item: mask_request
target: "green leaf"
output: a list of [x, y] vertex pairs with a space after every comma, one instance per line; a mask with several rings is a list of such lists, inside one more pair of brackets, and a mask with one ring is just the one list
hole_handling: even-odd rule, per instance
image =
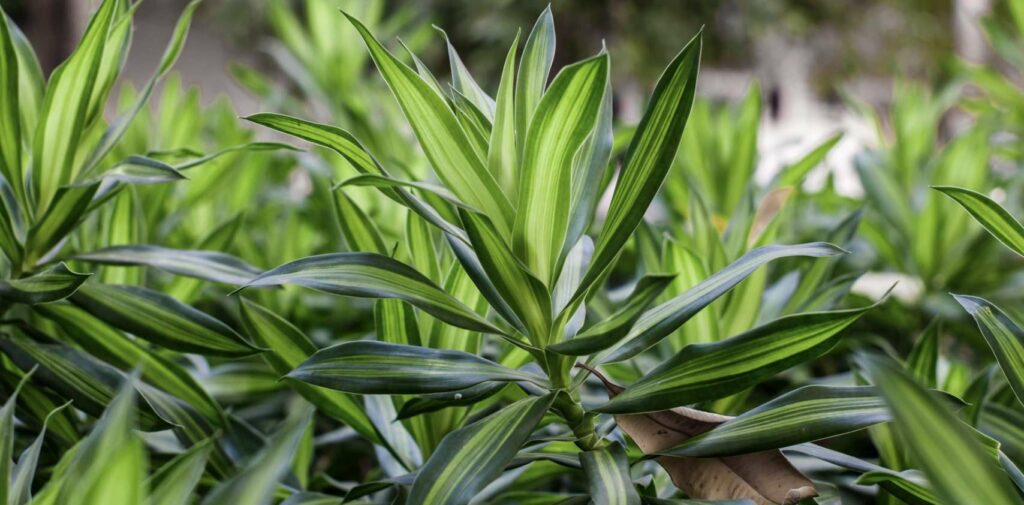
[[453, 325], [471, 330], [498, 334], [502, 332], [421, 274], [405, 264], [386, 256], [369, 253], [336, 253], [303, 258], [278, 267], [262, 274], [240, 288], [294, 284], [338, 295], [374, 298], [395, 298], [404, 300], [439, 319]]
[[133, 155], [119, 162], [98, 176], [76, 183], [80, 185], [86, 185], [106, 180], [113, 182], [141, 185], [156, 184], [186, 180], [186, 176], [172, 166], [158, 160], [143, 156]]
[[19, 94], [19, 67], [17, 51], [7, 19], [6, 13], [0, 8], [0, 173], [10, 186], [15, 188], [15, 194], [21, 202], [25, 202], [23, 189], [24, 179], [22, 172], [22, 139]]
[[235, 505], [268, 505], [273, 502], [275, 487], [289, 469], [302, 437], [311, 421], [313, 410], [303, 409], [280, 426], [275, 434], [268, 439], [265, 446], [257, 453], [250, 457], [244, 467], [233, 477], [217, 484], [201, 503], [204, 505], [217, 505], [229, 503]]
[[548, 286], [553, 285], [557, 271], [557, 264], [566, 236], [571, 209], [571, 196], [573, 157], [587, 139], [596, 124], [608, 80], [609, 62], [607, 52], [566, 67], [561, 70], [544, 95], [530, 123], [521, 163], [522, 167], [519, 183], [519, 199], [513, 235], [513, 249], [535, 275]]
[[1024, 330], [1004, 312], [992, 303], [979, 297], [953, 294], [956, 301], [973, 317], [996, 359], [1018, 401], [1024, 404]]
[[231, 284], [243, 284], [250, 281], [261, 273], [261, 270], [234, 256], [221, 252], [171, 249], [153, 245], [127, 245], [110, 247], [77, 255], [74, 259], [85, 262], [106, 265], [137, 266], [151, 266], [175, 274], [216, 282]]
[[939, 338], [941, 334], [941, 320], [936, 319], [926, 327], [912, 349], [906, 360], [906, 367], [917, 380], [926, 387], [935, 388], [937, 381], [937, 375]]
[[31, 372], [22, 379], [19, 385], [0, 408], [0, 502], [5, 504], [10, 502], [17, 503], [18, 494], [11, 488], [12, 478], [12, 470], [11, 465], [15, 435], [15, 409], [18, 393], [22, 384], [30, 377]]
[[[265, 308], [243, 297], [240, 297], [240, 317], [247, 334], [257, 345], [269, 349], [261, 355], [276, 373], [282, 376], [287, 374], [318, 350], [309, 338], [285, 319]], [[300, 382], [290, 382], [290, 386], [325, 414], [347, 424], [372, 442], [378, 443], [382, 442], [373, 424], [367, 416], [358, 400], [346, 394]]]
[[514, 82], [515, 78], [515, 58], [519, 43], [521, 32], [517, 31], [516, 36], [506, 56], [502, 71], [496, 99], [496, 104], [492, 127], [487, 160], [489, 169], [499, 185], [514, 202], [518, 193], [519, 160], [516, 133], [516, 114]]
[[971, 214], [988, 232], [1013, 251], [1019, 255], [1024, 256], [1024, 226], [1005, 209], [985, 195], [968, 189], [949, 186], [934, 186], [932, 187], [953, 199]]
[[513, 459], [553, 402], [554, 394], [541, 397], [533, 397], [521, 400], [487, 417], [447, 435], [430, 458], [418, 472], [407, 501], [411, 505], [422, 505], [443, 503], [447, 505], [464, 505], [500, 475], [505, 466]]
[[420, 76], [388, 52], [358, 20], [345, 14], [359, 32], [380, 72], [391, 89], [409, 121], [426, 155], [439, 179], [463, 201], [487, 214], [505, 237], [511, 234], [513, 207], [487, 168], [483, 160], [473, 149], [470, 141], [442, 96], [438, 95]]
[[808, 174], [812, 170], [822, 162], [832, 149], [843, 138], [843, 132], [839, 132], [834, 134], [819, 145], [810, 152], [792, 164], [785, 167], [776, 175], [769, 187], [774, 187], [797, 186], [801, 185]]
[[489, 398], [500, 392], [508, 384], [503, 382], [484, 382], [465, 389], [449, 392], [424, 394], [411, 398], [404, 402], [397, 416], [399, 420], [408, 418], [427, 413], [433, 412], [450, 407], [473, 405]]
[[669, 65], [659, 80], [646, 111], [626, 152], [623, 168], [615, 188], [604, 225], [596, 243], [594, 255], [588, 271], [574, 298], [582, 297], [599, 279], [603, 278], [624, 245], [642, 220], [643, 216], [662, 184], [674, 159], [693, 102], [701, 49], [701, 34], [697, 34], [682, 50]]
[[89, 505], [99, 503], [114, 505], [136, 505], [145, 501], [146, 491], [144, 480], [148, 463], [142, 440], [135, 435], [136, 394], [132, 383], [133, 379], [124, 380], [119, 392], [113, 399], [94, 429], [82, 442], [67, 470], [69, 478], [63, 479], [57, 503], [71, 505]]
[[387, 249], [376, 225], [359, 207], [355, 202], [348, 198], [340, 187], [332, 191], [335, 215], [343, 237], [350, 251], [363, 252], [370, 252], [380, 254], [387, 254]]
[[842, 249], [830, 244], [820, 242], [792, 245], [775, 245], [760, 247], [749, 252], [728, 266], [681, 294], [645, 312], [622, 341], [605, 355], [603, 362], [613, 362], [625, 360], [651, 347], [670, 334], [709, 304], [727, 292], [762, 265], [776, 259], [798, 256], [813, 257], [826, 257], [844, 253]]
[[595, 505], [640, 505], [640, 499], [630, 477], [628, 459], [622, 445], [614, 443], [602, 449], [581, 452], [579, 458], [587, 478], [589, 495]]
[[946, 503], [983, 503], [996, 505], [1021, 503], [1019, 496], [995, 459], [979, 442], [973, 431], [942, 405], [941, 401], [930, 394], [890, 360], [861, 354], [857, 360], [859, 366], [880, 390], [888, 405], [895, 425], [901, 437], [908, 445], [915, 462], [927, 475], [938, 496]]
[[[40, 432], [30, 446], [25, 449], [17, 460], [8, 496], [7, 503], [14, 505], [23, 505], [31, 502], [32, 496], [32, 487], [47, 431], [50, 418], [55, 414], [62, 411], [72, 403], [68, 402], [52, 411], [44, 419]], [[13, 401], [14, 395], [10, 400]]]
[[94, 183], [82, 186], [66, 186], [58, 189], [52, 199], [53, 203], [29, 231], [27, 240], [25, 261], [29, 267], [34, 266], [35, 262], [56, 247], [87, 216], [90, 205], [99, 188], [99, 183]]
[[718, 342], [690, 345], [603, 405], [594, 410], [601, 412], [618, 414], [656, 411], [706, 400], [721, 398], [743, 390], [795, 365], [822, 355], [838, 343], [842, 331], [872, 307], [858, 309], [802, 314], [784, 317], [741, 334]]
[[212, 438], [205, 442], [198, 444], [179, 454], [159, 468], [148, 480], [147, 484], [150, 490], [148, 505], [188, 505], [191, 501], [195, 489], [204, 473], [205, 467], [213, 448]]
[[434, 28], [441, 33], [445, 40], [451, 69], [452, 86], [454, 91], [465, 97], [481, 112], [486, 116], [489, 122], [493, 121], [496, 106], [495, 102], [476, 82], [465, 66], [444, 30], [436, 26]]
[[0, 298], [20, 303], [31, 304], [49, 303], [63, 299], [74, 293], [92, 274], [74, 273], [63, 262], [27, 277], [0, 281]]
[[549, 4], [537, 19], [528, 37], [523, 50], [515, 87], [515, 130], [518, 135], [518, 142], [520, 152], [524, 146], [532, 117], [542, 99], [554, 57], [556, 43], [553, 17]]
[[36, 312], [57, 324], [71, 342], [104, 361], [123, 370], [139, 368], [143, 380], [154, 385], [186, 402], [215, 425], [226, 426], [225, 415], [220, 406], [189, 372], [176, 363], [144, 347], [137, 341], [107, 325], [74, 305], [62, 303], [42, 305], [35, 307]]
[[73, 182], [78, 171], [75, 165], [75, 154], [86, 129], [91, 98], [99, 73], [115, 11], [120, 2], [116, 0], [104, 0], [92, 18], [82, 38], [71, 56], [52, 73], [47, 86], [43, 107], [33, 145], [33, 181], [39, 214], [49, 208], [60, 187]]
[[660, 452], [665, 455], [698, 457], [725, 456], [763, 451], [836, 436], [854, 431], [889, 420], [889, 414], [884, 401], [873, 387], [858, 386], [846, 387], [822, 386], [807, 386], [783, 395], [724, 423], [709, 431], [689, 439], [679, 446]]
[[610, 347], [620, 340], [632, 327], [641, 316], [644, 310], [655, 300], [674, 279], [675, 275], [652, 274], [642, 277], [627, 300], [616, 312], [578, 334], [573, 339], [549, 346], [547, 349], [560, 354], [575, 356], [591, 354]]
[[549, 291], [542, 282], [532, 275], [527, 269], [513, 254], [511, 250], [486, 217], [470, 211], [460, 210], [460, 215], [467, 234], [482, 268], [502, 298], [526, 326], [527, 334], [533, 344], [538, 345], [547, 339], [551, 321], [551, 303]]
[[356, 341], [342, 343], [320, 350], [289, 373], [287, 378], [346, 392], [362, 394], [415, 394], [459, 391], [487, 381], [509, 382], [520, 381], [539, 382], [540, 378], [507, 368], [475, 355], [460, 351], [444, 350], [374, 341]]
[[117, 328], [173, 350], [236, 357], [251, 355], [261, 351], [246, 341], [230, 327], [211, 316], [162, 293], [137, 286], [121, 286], [86, 283], [71, 297], [71, 301], [99, 319]]

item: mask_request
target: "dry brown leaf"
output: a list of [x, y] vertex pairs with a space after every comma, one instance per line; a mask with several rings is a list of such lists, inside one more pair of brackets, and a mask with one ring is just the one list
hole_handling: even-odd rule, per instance
[[[760, 505], [793, 505], [804, 499], [817, 496], [813, 483], [792, 466], [778, 449], [756, 453], [719, 458], [699, 458], [660, 456], [655, 459], [667, 472], [676, 486], [695, 499], [749, 499]], [[684, 407], [651, 413], [614, 416], [616, 423], [637, 445], [646, 454], [652, 454], [679, 444], [691, 437], [707, 431], [732, 418], [726, 416]], [[624, 389], [608, 381], [595, 371], [591, 370], [602, 381], [613, 398]]]

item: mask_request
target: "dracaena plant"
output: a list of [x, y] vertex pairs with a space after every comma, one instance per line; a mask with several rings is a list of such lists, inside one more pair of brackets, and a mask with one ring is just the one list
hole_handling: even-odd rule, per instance
[[[758, 246], [677, 295], [656, 303], [676, 274], [653, 271], [635, 281], [631, 294], [598, 319], [588, 310], [662, 185], [673, 163], [694, 97], [700, 53], [700, 35], [687, 44], [665, 70], [623, 156], [604, 220], [594, 222], [601, 180], [612, 175], [609, 55], [605, 52], [565, 67], [548, 83], [554, 48], [554, 26], [547, 11], [528, 35], [520, 57], [518, 37], [507, 54], [496, 96], [486, 94], [462, 65], [453, 65], [453, 83], [446, 89], [423, 66], [409, 67], [387, 50], [361, 22], [349, 17], [406, 117], [432, 169], [433, 180], [401, 179], [353, 134], [337, 127], [273, 113], [253, 115], [248, 120], [335, 151], [361, 173], [336, 185], [341, 228], [351, 251], [298, 259], [268, 271], [239, 287], [243, 297], [258, 287], [296, 285], [338, 295], [375, 298], [376, 339], [345, 342], [316, 351], [278, 317], [243, 298], [243, 317], [252, 336], [275, 357], [270, 362], [301, 395], [339, 418], [378, 417], [399, 411], [403, 423], [376, 423], [373, 436], [407, 473], [373, 485], [408, 486], [411, 503], [467, 503], [515, 463], [547, 458], [584, 470], [591, 498], [598, 503], [637, 503], [640, 498], [632, 481], [621, 432], [646, 453], [655, 455], [677, 486], [694, 498], [747, 498], [759, 503], [793, 503], [816, 495], [814, 484], [791, 466], [778, 448], [860, 429], [889, 419], [882, 401], [870, 387], [813, 386], [791, 392], [733, 419], [688, 407], [736, 394], [796, 365], [825, 354], [868, 308], [792, 314], [714, 342], [690, 344], [651, 369], [637, 359], [767, 262], [783, 258], [836, 256], [843, 250], [827, 243]], [[371, 186], [408, 211], [407, 247], [390, 247], [367, 215], [343, 195], [358, 186]], [[598, 368], [630, 362], [642, 369], [641, 377], [624, 388], [605, 379]], [[601, 376], [609, 399], [592, 405], [583, 403], [581, 393], [590, 374]], [[559, 454], [532, 452], [530, 447], [545, 440], [545, 433], [574, 443]], [[494, 413], [467, 424], [464, 408], [487, 400]], [[597, 430], [595, 421], [612, 414], [617, 430]], [[448, 415], [438, 434], [437, 416], [422, 426], [417, 417]], [[419, 450], [397, 448], [411, 434]], [[773, 426], [767, 418], [786, 419]]]

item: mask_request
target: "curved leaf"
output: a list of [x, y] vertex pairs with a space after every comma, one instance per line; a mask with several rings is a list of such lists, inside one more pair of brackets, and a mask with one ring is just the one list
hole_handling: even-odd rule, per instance
[[158, 268], [174, 274], [229, 284], [243, 284], [250, 281], [262, 272], [261, 270], [234, 256], [222, 252], [172, 249], [153, 245], [128, 245], [104, 248], [75, 256], [76, 260], [105, 265], [146, 266]]
[[69, 300], [99, 319], [115, 327], [168, 348], [184, 352], [194, 352], [235, 357], [251, 355], [261, 351], [246, 341], [230, 327], [209, 315], [159, 292], [136, 286], [121, 286], [86, 283]]
[[173, 458], [158, 469], [147, 481], [147, 486], [150, 490], [148, 504], [153, 505], [188, 505], [191, 501], [193, 493], [201, 478], [204, 473], [207, 461], [212, 451], [212, 439], [204, 443], [197, 444]]
[[91, 275], [87, 273], [77, 273], [70, 270], [63, 262], [30, 276], [12, 280], [0, 281], [0, 297], [11, 301], [29, 304], [39, 304], [57, 301], [66, 298], [75, 292]]
[[1024, 404], [1024, 330], [995, 305], [979, 297], [963, 295], [953, 295], [963, 308], [973, 317], [986, 341], [992, 350], [998, 363], [1018, 401]]
[[778, 259], [797, 256], [814, 257], [825, 257], [832, 256], [846, 252], [838, 247], [827, 243], [819, 242], [793, 245], [773, 245], [760, 247], [749, 252], [728, 266], [681, 294], [645, 312], [618, 346], [614, 347], [607, 353], [602, 361], [607, 363], [625, 360], [649, 348], [674, 331], [702, 309], [731, 289], [765, 263]]
[[622, 446], [616, 442], [603, 449], [581, 452], [579, 456], [582, 467], [587, 477], [589, 495], [594, 505], [640, 505], [640, 499], [630, 477], [628, 459]]
[[498, 334], [502, 332], [421, 274], [407, 265], [386, 256], [369, 253], [335, 253], [304, 258], [278, 267], [262, 274], [240, 288], [294, 284], [339, 295], [375, 298], [395, 298], [403, 300], [450, 324], [471, 330]]
[[507, 368], [475, 355], [460, 351], [443, 350], [374, 341], [358, 341], [342, 343], [320, 350], [288, 374], [288, 378], [342, 391], [361, 394], [410, 394], [452, 392], [468, 388], [484, 382], [538, 381], [538, 379], [528, 374]]
[[968, 189], [949, 186], [933, 186], [933, 188], [945, 194], [954, 200], [970, 213], [988, 232], [1009, 248], [1019, 255], [1024, 256], [1024, 226], [1018, 221], [1005, 209], [985, 195]]

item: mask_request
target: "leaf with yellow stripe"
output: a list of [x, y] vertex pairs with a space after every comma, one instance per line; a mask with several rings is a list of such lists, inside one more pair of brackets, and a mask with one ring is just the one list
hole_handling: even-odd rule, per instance
[[567, 233], [572, 199], [573, 157], [589, 136], [596, 125], [609, 74], [609, 59], [606, 52], [566, 67], [561, 70], [544, 95], [530, 123], [522, 158], [519, 185], [519, 202], [513, 234], [513, 249], [531, 271], [547, 286], [553, 286], [559, 256]]
[[988, 197], [978, 192], [967, 189], [949, 186], [934, 186], [932, 187], [953, 199], [971, 214], [988, 232], [1013, 251], [1024, 257], [1024, 225], [1012, 216], [1008, 211]]
[[91, 275], [87, 273], [79, 273], [72, 271], [63, 263], [59, 264], [26, 277], [0, 281], [0, 298], [16, 302], [28, 304], [37, 304], [53, 302], [64, 299], [74, 293]]
[[582, 467], [587, 478], [589, 495], [594, 505], [640, 505], [640, 497], [633, 485], [630, 475], [628, 458], [621, 444], [613, 443], [604, 448], [590, 451], [580, 452], [579, 456]]
[[795, 365], [820, 356], [837, 344], [843, 331], [868, 310], [871, 306], [858, 309], [801, 314], [781, 318], [736, 336], [718, 342], [690, 345], [603, 405], [598, 407], [596, 411], [616, 414], [658, 411], [696, 402], [721, 398], [743, 390]]
[[287, 378], [341, 391], [362, 394], [418, 394], [457, 391], [490, 381], [505, 382], [525, 381], [544, 384], [539, 377], [505, 367], [475, 355], [460, 351], [444, 350], [376, 341], [356, 341], [343, 343], [320, 350], [289, 373]]
[[498, 230], [506, 237], [511, 234], [513, 207], [487, 168], [483, 159], [475, 152], [469, 139], [443, 97], [437, 94], [432, 87], [411, 69], [397, 59], [378, 42], [364, 25], [354, 18], [345, 14], [363, 38], [382, 76], [388, 84], [403, 110], [436, 174], [462, 201], [484, 212], [493, 220]]
[[447, 505], [464, 505], [501, 474], [506, 465], [514, 458], [552, 404], [554, 396], [550, 394], [543, 397], [533, 397], [518, 401], [487, 417], [447, 435], [430, 458], [418, 472], [407, 501], [411, 505], [426, 505], [443, 503]]
[[303, 258], [280, 266], [262, 274], [240, 288], [293, 284], [338, 295], [373, 298], [395, 298], [403, 300], [450, 324], [472, 330], [498, 334], [502, 332], [414, 269], [403, 263], [383, 255], [368, 253], [334, 253]]
[[216, 251], [181, 250], [152, 245], [118, 245], [76, 255], [74, 259], [94, 264], [124, 266], [147, 266], [157, 268], [175, 274], [205, 280], [229, 284], [244, 284], [260, 274], [261, 270], [232, 255]]

